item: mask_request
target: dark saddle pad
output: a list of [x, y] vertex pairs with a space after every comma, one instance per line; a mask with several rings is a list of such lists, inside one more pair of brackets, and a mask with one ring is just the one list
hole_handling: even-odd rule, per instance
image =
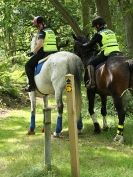
[[99, 64], [95, 67], [95, 71], [96, 70], [107, 62], [108, 60], [113, 58], [114, 56], [115, 58], [118, 57], [118, 58], [124, 55], [120, 52], [112, 52], [107, 58], [105, 61]]

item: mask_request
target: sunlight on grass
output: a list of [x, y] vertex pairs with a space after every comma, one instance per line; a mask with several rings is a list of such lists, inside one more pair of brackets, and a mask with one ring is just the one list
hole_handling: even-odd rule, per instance
[[[43, 125], [43, 116], [42, 112], [43, 106], [41, 100], [38, 100], [37, 112], [36, 127], [36, 136], [26, 136], [29, 127], [30, 115], [30, 107], [26, 107], [20, 110], [14, 110], [10, 111], [10, 115], [0, 120], [0, 177], [71, 177], [70, 154], [69, 145], [68, 126], [67, 113], [65, 108], [63, 119], [63, 138], [58, 138], [56, 139], [52, 137], [52, 170], [48, 171], [46, 167], [44, 169], [44, 135], [40, 132]], [[132, 130], [133, 122], [132, 118], [128, 117], [125, 124], [125, 139], [126, 137], [125, 145], [121, 146], [118, 146], [112, 143], [113, 138], [116, 134], [117, 122], [117, 118], [115, 114], [110, 113], [107, 118], [109, 123], [109, 128], [108, 132], [103, 132], [97, 136], [93, 132], [93, 126], [92, 121], [89, 116], [86, 108], [87, 106], [86, 102], [83, 102], [83, 109], [82, 113], [84, 125], [83, 133], [79, 137], [79, 145], [80, 169], [81, 177], [119, 177], [117, 176], [126, 177], [133, 177], [132, 168], [133, 170], [133, 132]], [[55, 101], [52, 100], [50, 103], [54, 108], [52, 111], [52, 131], [56, 130], [55, 129], [56, 119], [57, 114], [55, 105]], [[98, 109], [98, 119], [102, 127], [102, 120]]]

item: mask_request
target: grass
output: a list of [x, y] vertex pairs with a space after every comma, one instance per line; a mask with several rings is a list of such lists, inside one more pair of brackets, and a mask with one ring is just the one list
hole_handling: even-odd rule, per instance
[[[70, 177], [71, 175], [69, 146], [67, 126], [66, 111], [65, 111], [63, 124], [64, 138], [56, 139], [52, 138], [52, 170], [48, 171], [44, 165], [44, 137], [41, 132], [42, 124], [42, 116], [43, 118], [40, 102], [37, 109], [36, 132], [36, 136], [28, 136], [26, 135], [29, 125], [29, 120], [30, 108], [28, 107], [22, 108], [24, 109], [11, 110], [9, 115], [5, 116], [4, 118], [0, 119], [0, 177], [65, 177]], [[86, 108], [86, 101], [83, 104], [83, 119], [84, 125], [83, 134], [79, 136], [79, 145], [80, 167], [80, 171], [81, 177], [123, 177], [133, 177], [133, 131], [132, 129], [133, 125], [133, 121], [132, 116], [128, 116], [125, 122], [125, 136], [126, 140], [124, 145], [120, 146], [113, 143], [112, 140], [116, 132], [117, 123], [117, 119], [115, 114], [109, 111], [108, 120], [110, 128], [107, 132], [103, 132], [98, 135], [93, 135], [93, 127], [92, 122], [89, 117]], [[54, 131], [56, 119], [53, 117], [56, 117], [56, 112], [54, 109], [52, 112], [52, 130]], [[99, 114], [98, 118], [101, 124], [102, 122]], [[52, 100], [51, 104], [55, 104], [53, 100]]]

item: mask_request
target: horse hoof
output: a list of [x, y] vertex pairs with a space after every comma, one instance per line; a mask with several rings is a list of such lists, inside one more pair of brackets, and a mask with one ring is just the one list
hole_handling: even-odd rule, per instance
[[97, 134], [101, 133], [101, 129], [99, 123], [94, 123], [94, 133]]
[[82, 134], [82, 130], [81, 129], [79, 130], [78, 128], [78, 135], [81, 135]]
[[108, 131], [109, 127], [107, 126], [108, 127], [103, 127], [103, 131]]
[[118, 133], [113, 140], [115, 143], [119, 144], [123, 144], [124, 142], [124, 137], [122, 135], [118, 135]]
[[28, 135], [35, 135], [35, 131], [33, 131], [29, 130], [27, 134]]
[[58, 133], [54, 132], [53, 135], [54, 138], [59, 138], [60, 137], [60, 133]]
[[43, 134], [45, 131], [43, 127], [41, 131]]

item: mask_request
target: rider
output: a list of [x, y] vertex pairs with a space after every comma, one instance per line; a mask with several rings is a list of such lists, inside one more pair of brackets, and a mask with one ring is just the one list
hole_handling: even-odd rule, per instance
[[35, 90], [34, 73], [35, 66], [37, 65], [38, 61], [42, 59], [52, 53], [56, 52], [57, 50], [56, 37], [53, 31], [49, 28], [47, 28], [46, 24], [44, 22], [43, 17], [39, 16], [33, 18], [33, 24], [38, 30], [36, 45], [35, 46], [34, 51], [31, 52], [27, 54], [27, 55], [31, 57], [29, 61], [25, 64], [25, 69], [28, 79], [29, 82], [27, 87], [25, 88], [25, 92], [26, 91], [30, 92]]
[[92, 21], [92, 27], [95, 27], [97, 31], [92, 38], [88, 43], [84, 43], [83, 46], [91, 47], [89, 48], [93, 48], [97, 43], [100, 49], [100, 52], [91, 60], [89, 62], [87, 67], [89, 76], [89, 82], [86, 83], [86, 87], [89, 88], [95, 88], [95, 80], [94, 67], [95, 67], [99, 64], [105, 61], [109, 55], [113, 52], [113, 53], [121, 51], [120, 50], [117, 41], [115, 33], [112, 30], [108, 29], [105, 21], [102, 17], [98, 16]]

